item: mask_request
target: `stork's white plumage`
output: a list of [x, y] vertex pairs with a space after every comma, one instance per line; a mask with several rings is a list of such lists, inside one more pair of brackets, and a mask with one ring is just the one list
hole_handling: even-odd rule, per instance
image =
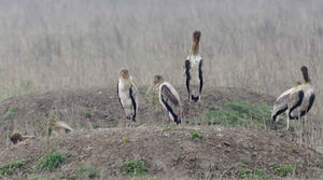
[[137, 110], [138, 108], [137, 93], [137, 89], [127, 69], [123, 69], [120, 71], [120, 75], [118, 83], [117, 92], [119, 99], [121, 105], [126, 115], [126, 119], [130, 120], [134, 122], [136, 121]]
[[180, 124], [182, 120], [182, 106], [179, 95], [173, 86], [169, 83], [165, 81], [164, 80], [161, 75], [155, 75], [152, 87], [154, 90], [157, 86], [158, 87], [159, 97], [159, 102], [168, 113], [168, 117], [177, 124]]
[[310, 110], [315, 100], [315, 94], [314, 89], [311, 82], [310, 77], [309, 79], [308, 68], [305, 66], [304, 65], [301, 69], [305, 82], [305, 83], [300, 85], [299, 87], [299, 91], [302, 91], [304, 94], [303, 100], [299, 106], [292, 107], [291, 111], [289, 115], [291, 119], [297, 119], [306, 115]]
[[287, 113], [287, 129], [289, 129], [289, 123], [290, 119], [298, 119], [298, 118], [303, 116], [307, 113], [308, 113], [312, 106], [314, 102], [315, 98], [315, 93], [310, 81], [307, 69], [304, 65], [301, 69], [305, 82], [304, 84], [299, 83], [294, 87], [282, 93], [276, 100], [273, 107], [272, 114], [272, 120], [273, 124], [277, 122], [278, 118], [279, 115], [285, 112]]
[[202, 68], [203, 64], [203, 60], [199, 53], [199, 44], [201, 33], [200, 31], [195, 31], [193, 34], [193, 43], [191, 51], [189, 56], [185, 59], [185, 65], [186, 87], [188, 95], [189, 100], [194, 102], [198, 102], [200, 100], [200, 96], [202, 92], [203, 86], [203, 70]]
[[48, 136], [51, 136], [53, 134], [57, 135], [60, 134], [68, 134], [72, 132], [73, 130], [68, 124], [62, 121], [59, 121], [54, 118], [50, 118], [49, 121]]

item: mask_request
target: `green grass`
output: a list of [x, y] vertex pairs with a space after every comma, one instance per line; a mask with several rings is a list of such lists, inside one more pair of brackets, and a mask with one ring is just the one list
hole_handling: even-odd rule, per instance
[[54, 151], [47, 154], [40, 159], [35, 169], [35, 170], [42, 171], [51, 171], [56, 168], [60, 167], [70, 156], [59, 152]]
[[148, 171], [148, 167], [141, 161], [137, 160], [138, 161], [130, 161], [124, 162], [121, 166], [121, 171], [130, 176], [145, 175], [146, 175]]
[[273, 171], [276, 176], [284, 177], [292, 175], [295, 169], [293, 166], [289, 165], [280, 165], [282, 166], [277, 166], [273, 168]]
[[123, 138], [123, 143], [126, 144], [129, 142], [129, 138], [128, 137], [124, 137], [126, 138]]
[[7, 118], [5, 119], [12, 119], [16, 114], [16, 109], [11, 107], [9, 107], [5, 117]]
[[297, 153], [297, 148], [296, 147], [292, 147], [291, 149], [290, 147], [290, 151], [294, 153]]
[[259, 103], [255, 104], [251, 104], [244, 102], [234, 102], [224, 106], [224, 108], [219, 109], [212, 111], [206, 113], [204, 117], [204, 121], [211, 122], [212, 124], [214, 123], [219, 125], [226, 126], [234, 127], [239, 126], [259, 128], [265, 128], [265, 122], [266, 124], [270, 122], [271, 116], [271, 107], [265, 104], [261, 104]]
[[14, 161], [4, 166], [0, 167], [0, 174], [1, 176], [10, 175], [14, 173], [16, 169], [17, 169], [23, 166], [24, 164], [24, 162], [22, 161]]
[[249, 169], [246, 167], [247, 168], [238, 169], [235, 174], [236, 177], [240, 179], [262, 179], [266, 180], [272, 178], [271, 176], [267, 174], [265, 170], [256, 168], [254, 169]]
[[322, 160], [319, 164], [319, 168], [323, 169], [323, 162]]
[[190, 132], [192, 139], [199, 139], [200, 138], [200, 134], [198, 130], [194, 130]]

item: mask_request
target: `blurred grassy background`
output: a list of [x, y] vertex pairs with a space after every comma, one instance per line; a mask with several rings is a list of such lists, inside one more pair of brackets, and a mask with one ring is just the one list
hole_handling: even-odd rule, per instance
[[191, 35], [194, 30], [201, 30], [202, 34], [200, 51], [205, 60], [206, 86], [231, 86], [247, 88], [257, 92], [270, 94], [276, 96], [302, 79], [299, 68], [303, 65], [307, 65], [318, 95], [313, 111], [318, 117], [321, 112], [322, 86], [320, 76], [323, 71], [323, 62], [321, 58], [323, 51], [323, 1], [317, 0], [232, 0], [228, 1], [224, 0], [139, 0], [90, 0], [32, 0], [28, 1], [12, 0], [0, 0], [0, 99], [32, 92], [41, 92], [57, 89], [68, 89], [115, 86], [120, 67], [128, 67], [139, 86], [150, 83], [153, 75], [157, 73], [163, 74], [167, 80], [175, 84], [184, 86], [183, 64], [191, 46]]

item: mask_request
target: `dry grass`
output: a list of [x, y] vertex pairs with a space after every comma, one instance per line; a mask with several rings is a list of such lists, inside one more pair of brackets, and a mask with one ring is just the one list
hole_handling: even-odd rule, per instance
[[114, 86], [120, 67], [128, 67], [139, 85], [150, 83], [153, 74], [160, 73], [173, 83], [184, 85], [184, 80], [182, 66], [191, 45], [191, 33], [197, 29], [201, 30], [201, 53], [205, 60], [206, 82], [207, 86], [233, 86], [253, 89], [258, 92], [271, 94], [276, 96], [302, 78], [299, 69], [301, 65], [308, 65], [313, 82], [317, 89], [317, 100], [312, 113], [323, 118], [323, 112], [318, 108], [323, 105], [321, 90], [323, 86], [319, 77], [323, 70], [323, 62], [321, 58], [323, 50], [323, 2], [319, 0], [270, 0], [251, 0], [239, 1], [205, 0], [201, 1], [187, 0], [162, 0], [121, 1], [79, 0], [36, 1], [2, 0], [0, 4], [0, 99], [36, 91], [46, 91], [54, 89], [66, 89]]

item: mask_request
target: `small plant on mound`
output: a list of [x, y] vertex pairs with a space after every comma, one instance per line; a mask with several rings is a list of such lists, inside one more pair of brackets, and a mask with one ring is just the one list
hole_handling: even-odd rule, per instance
[[121, 166], [121, 171], [130, 176], [145, 175], [147, 174], [148, 170], [148, 168], [142, 161], [138, 160], [136, 161], [130, 161], [124, 162]]
[[319, 168], [323, 169], [323, 162], [322, 160], [319, 164]]
[[275, 175], [282, 177], [284, 177], [292, 175], [295, 169], [293, 166], [289, 165], [283, 165], [275, 167], [273, 169]]
[[294, 153], [297, 153], [297, 148], [296, 147], [292, 147], [291, 149], [290, 147], [290, 151]]
[[192, 132], [191, 130], [191, 135], [192, 139], [199, 139], [200, 138], [200, 134], [198, 130], [193, 130]]
[[14, 161], [4, 166], [0, 167], [0, 175], [1, 175], [0, 177], [4, 175], [9, 175], [13, 174], [14, 171], [19, 168], [23, 166], [24, 164], [24, 162], [22, 161]]
[[38, 165], [35, 167], [40, 171], [51, 171], [56, 168], [57, 168], [65, 162], [69, 157], [69, 156], [59, 152], [54, 151], [50, 153], [49, 153], [41, 158], [39, 161]]
[[129, 138], [127, 137], [126, 136], [123, 140], [123, 143], [126, 144], [129, 142]]
[[9, 107], [7, 112], [6, 115], [6, 119], [11, 119], [15, 116], [16, 112], [16, 109], [11, 107]]

